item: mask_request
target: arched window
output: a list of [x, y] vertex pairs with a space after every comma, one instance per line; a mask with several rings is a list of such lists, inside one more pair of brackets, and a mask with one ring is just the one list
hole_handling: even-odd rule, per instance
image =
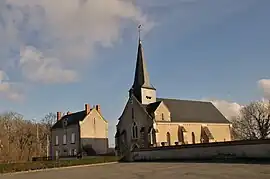
[[195, 144], [195, 135], [193, 131], [192, 134], [192, 144]]
[[151, 144], [156, 144], [156, 132], [154, 128], [151, 129], [149, 135], [150, 133], [150, 141], [149, 139], [150, 143]]
[[183, 127], [179, 126], [178, 131], [178, 139], [179, 143], [184, 144], [184, 136]]
[[138, 128], [135, 122], [134, 121], [132, 128], [132, 136], [135, 140], [136, 139], [138, 138]]
[[167, 132], [167, 143], [170, 147], [171, 143], [171, 137], [169, 132]]

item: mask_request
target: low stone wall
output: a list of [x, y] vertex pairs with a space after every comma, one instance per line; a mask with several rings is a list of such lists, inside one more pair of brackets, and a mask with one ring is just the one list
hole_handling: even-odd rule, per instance
[[263, 159], [270, 158], [270, 139], [266, 140], [252, 140], [238, 141], [222, 142], [203, 144], [192, 144], [175, 146], [157, 147], [145, 149], [137, 149], [132, 152], [130, 157], [130, 161], [136, 161], [149, 160], [147, 161], [156, 160], [202, 160], [218, 158], [265, 158]]

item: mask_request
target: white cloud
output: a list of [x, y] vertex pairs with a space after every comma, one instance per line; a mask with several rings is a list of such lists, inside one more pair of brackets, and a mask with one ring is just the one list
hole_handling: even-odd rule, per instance
[[212, 102], [212, 103], [225, 117], [229, 120], [233, 118], [234, 117], [239, 116], [240, 112], [240, 111], [243, 106], [235, 102], [229, 102], [224, 100], [210, 99], [205, 99], [202, 101], [207, 101]]
[[51, 83], [66, 83], [73, 82], [77, 80], [78, 80], [78, 76], [76, 72], [72, 70], [66, 69], [63, 68], [63, 65], [59, 59], [53, 58], [48, 58], [44, 57], [42, 53], [37, 50], [33, 47], [26, 47], [22, 49], [21, 48], [21, 53], [20, 64], [22, 69], [22, 73], [24, 77], [28, 80], [35, 82], [41, 82], [46, 84]]
[[[51, 77], [59, 70], [58, 74], [64, 74], [72, 77], [70, 82], [75, 80], [75, 74], [73, 70], [79, 71], [81, 66], [94, 55], [96, 46], [110, 47], [121, 38], [121, 33], [125, 26], [131, 24], [124, 22], [141, 23], [145, 24], [145, 29], [149, 30], [153, 25], [132, 1], [116, 0], [68, 0], [62, 1], [38, 0], [1, 0], [0, 5], [0, 48], [0, 58], [0, 66], [7, 66], [13, 64], [9, 61], [16, 58], [7, 58], [13, 55], [13, 52], [21, 52], [21, 57], [20, 62], [23, 62], [22, 70], [26, 78], [30, 80], [48, 83], [50, 81], [54, 83], [63, 81], [55, 79]], [[25, 49], [20, 51], [21, 46]], [[61, 75], [59, 79], [64, 79]], [[41, 53], [44, 57], [40, 58]]]
[[261, 90], [262, 88], [263, 93], [265, 98], [270, 99], [270, 79], [262, 79], [258, 81], [258, 85]]
[[16, 83], [11, 83], [7, 75], [4, 71], [0, 70], [0, 98], [4, 98], [15, 101], [20, 101], [24, 99], [24, 97], [20, 91], [19, 92], [18, 87]]

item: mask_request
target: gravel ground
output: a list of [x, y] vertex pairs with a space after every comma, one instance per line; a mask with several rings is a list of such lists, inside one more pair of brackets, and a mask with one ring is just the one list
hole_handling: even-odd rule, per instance
[[32, 172], [27, 173], [11, 174], [0, 175], [0, 179], [47, 179], [51, 178], [64, 179], [87, 179], [91, 178], [98, 179], [136, 179], [134, 178], [143, 179], [177, 179], [181, 178], [190, 179], [220, 179], [224, 178], [231, 179], [270, 179], [270, 165], [248, 164], [226, 164], [204, 163], [117, 163], [115, 164], [111, 164], [105, 165], [84, 167], [80, 167], [64, 169], [64, 168], [55, 170]]

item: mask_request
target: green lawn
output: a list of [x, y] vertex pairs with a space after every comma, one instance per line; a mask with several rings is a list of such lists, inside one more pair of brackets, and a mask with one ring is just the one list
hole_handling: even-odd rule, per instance
[[115, 162], [119, 160], [119, 158], [115, 156], [102, 156], [100, 157], [94, 157], [82, 159], [65, 160], [53, 161], [39, 161], [23, 163], [12, 163], [0, 164], [0, 173], [8, 173], [12, 172], [25, 171], [41, 169], [52, 168], [63, 167], [80, 165], [93, 164], [111, 162]]

